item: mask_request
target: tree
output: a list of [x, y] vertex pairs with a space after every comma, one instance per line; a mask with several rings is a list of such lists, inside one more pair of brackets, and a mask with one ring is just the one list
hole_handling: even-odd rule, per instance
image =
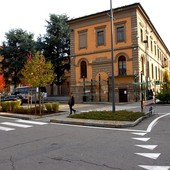
[[2, 92], [4, 90], [5, 86], [5, 82], [3, 74], [0, 74], [0, 92]]
[[3, 74], [0, 74], [0, 104], [1, 102], [1, 92], [4, 90], [5, 86], [5, 82]]
[[40, 115], [41, 113], [41, 93], [40, 89], [48, 84], [49, 84], [53, 81], [54, 77], [54, 73], [52, 65], [50, 61], [46, 62], [45, 58], [44, 56], [39, 54], [40, 53], [36, 53], [34, 57], [24, 65], [24, 67], [21, 71], [22, 77], [23, 75], [22, 82], [32, 85], [34, 87], [39, 87], [39, 105]]
[[163, 74], [163, 81], [162, 90], [166, 92], [168, 90], [170, 90], [170, 77], [168, 73], [168, 71], [165, 71]]
[[[50, 19], [51, 20], [47, 21], [47, 30], [46, 28], [47, 33], [43, 37], [39, 37], [37, 41], [37, 48], [38, 50], [43, 52], [43, 54], [47, 60], [52, 61], [53, 67], [54, 67], [54, 71], [56, 75], [54, 81], [52, 82], [59, 86], [63, 83], [65, 79], [64, 75], [66, 70], [69, 71], [70, 69], [70, 63], [69, 59], [70, 51], [70, 28], [68, 24], [66, 22], [68, 19], [69, 18], [65, 15], [58, 15], [52, 14], [50, 15]], [[58, 87], [58, 91], [60, 94], [60, 91]]]
[[170, 77], [167, 71], [166, 70], [163, 74], [163, 83], [162, 83], [160, 92], [157, 94], [156, 98], [160, 100], [162, 102], [166, 103], [170, 102]]
[[2, 67], [2, 70], [4, 74], [6, 84], [12, 84], [16, 87], [19, 82], [20, 84], [20, 77], [21, 75], [19, 73], [20, 71], [23, 67], [27, 60], [27, 56], [34, 53], [35, 43], [33, 39], [34, 35], [31, 33], [26, 33], [28, 32], [21, 30], [23, 29], [13, 29], [6, 33], [6, 40], [7, 41], [3, 42], [2, 48], [0, 50], [0, 56], [1, 54], [4, 58], [1, 63]]

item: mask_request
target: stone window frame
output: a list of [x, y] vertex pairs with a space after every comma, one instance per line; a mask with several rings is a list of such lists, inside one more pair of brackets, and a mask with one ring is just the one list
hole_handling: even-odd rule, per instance
[[[106, 25], [103, 26], [95, 27], [96, 39], [96, 47], [101, 46], [105, 46], [106, 44]], [[98, 40], [100, 39], [99, 38], [99, 34], [97, 34], [101, 32], [103, 32], [103, 42], [101, 43], [100, 44]]]
[[[126, 21], [121, 21], [123, 22], [119, 22], [114, 24], [115, 26], [116, 33], [115, 40], [116, 38], [116, 43], [119, 43], [126, 42]], [[119, 40], [118, 39], [118, 29], [123, 27], [123, 39]]]
[[78, 31], [78, 42], [79, 50], [83, 49], [87, 49], [87, 42], [88, 30], [86, 29], [84, 30]]

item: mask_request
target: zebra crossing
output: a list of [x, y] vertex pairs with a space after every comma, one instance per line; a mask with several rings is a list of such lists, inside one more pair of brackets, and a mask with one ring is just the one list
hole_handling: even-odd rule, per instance
[[12, 131], [17, 129], [15, 128], [30, 128], [36, 125], [40, 126], [48, 124], [49, 123], [36, 121], [28, 120], [16, 119], [12, 122], [8, 121], [2, 122], [0, 122], [0, 131]]

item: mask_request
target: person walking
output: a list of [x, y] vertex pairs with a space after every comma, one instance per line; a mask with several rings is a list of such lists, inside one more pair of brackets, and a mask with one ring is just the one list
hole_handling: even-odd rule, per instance
[[72, 114], [72, 110], [75, 114], [76, 110], [74, 109], [73, 108], [73, 107], [75, 103], [74, 96], [73, 97], [72, 93], [70, 93], [68, 103], [70, 110], [70, 116]]

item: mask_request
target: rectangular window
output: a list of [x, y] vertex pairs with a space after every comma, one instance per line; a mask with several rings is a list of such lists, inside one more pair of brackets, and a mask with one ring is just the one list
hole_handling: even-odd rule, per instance
[[157, 66], [155, 66], [155, 75], [156, 81], [158, 77], [157, 74]]
[[105, 36], [106, 32], [106, 29], [105, 31], [106, 26], [104, 25], [105, 26], [100, 26], [95, 28], [96, 36], [96, 46], [101, 46], [106, 44], [106, 34]]
[[97, 31], [97, 45], [104, 45], [105, 42], [104, 37], [105, 37], [104, 34], [104, 30], [99, 30], [101, 31]]
[[152, 63], [152, 79], [154, 79], [154, 68]]
[[157, 49], [158, 58], [159, 60], [159, 49]]
[[153, 47], [152, 40], [150, 41], [151, 45], [151, 52], [153, 52]]
[[79, 49], [87, 48], [87, 30], [83, 31], [81, 31], [78, 33], [79, 37]]
[[154, 45], [155, 53], [155, 57], [156, 55], [156, 45]]
[[126, 62], [124, 61], [119, 61], [119, 75], [124, 76], [122, 75], [126, 75]]
[[119, 26], [121, 27], [117, 27], [117, 42], [124, 42], [125, 40], [125, 30], [124, 26]]
[[143, 31], [144, 30], [140, 29], [140, 34], [141, 42], [143, 42]]
[[148, 49], [149, 47], [149, 39], [147, 35], [146, 36], [146, 43]]

